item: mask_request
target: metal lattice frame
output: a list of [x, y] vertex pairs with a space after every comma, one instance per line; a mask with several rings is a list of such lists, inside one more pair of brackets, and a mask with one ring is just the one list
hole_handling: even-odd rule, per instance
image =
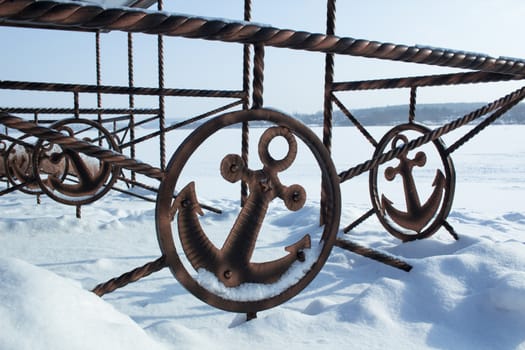
[[[128, 186], [139, 186], [158, 193], [157, 188], [142, 183], [135, 178], [137, 173], [163, 182], [166, 175], [166, 160], [165, 139], [167, 132], [239, 106], [246, 112], [251, 108], [255, 114], [266, 114], [263, 104], [264, 76], [264, 48], [268, 46], [325, 53], [324, 109], [323, 146], [329, 155], [332, 147], [332, 121], [334, 104], [342, 111], [373, 147], [378, 148], [380, 144], [335, 94], [344, 92], [367, 90], [410, 88], [408, 125], [416, 125], [416, 100], [418, 87], [481, 83], [525, 79], [525, 61], [521, 60], [438, 48], [400, 45], [335, 36], [335, 0], [327, 0], [326, 34], [302, 32], [248, 23], [251, 19], [251, 0], [244, 1], [244, 22], [216, 20], [160, 12], [164, 6], [160, 0], [156, 11], [123, 8], [107, 9], [94, 5], [26, 0], [0, 0], [0, 25], [87, 31], [95, 31], [96, 45], [96, 85], [41, 83], [17, 81], [0, 81], [0, 89], [69, 92], [73, 94], [73, 108], [0, 108], [0, 123], [6, 127], [1, 139], [23, 145], [24, 141], [10, 137], [7, 132], [11, 128], [60, 146], [67, 150], [86, 154], [113, 166], [132, 171], [129, 178], [122, 173], [118, 179]], [[171, 36], [243, 43], [242, 91], [175, 89], [165, 87], [164, 54], [164, 38]], [[406, 142], [386, 152], [380, 151], [367, 161], [341, 172], [338, 177], [341, 184], [360, 174], [371, 171], [396, 158], [406, 157], [409, 151], [439, 140], [445, 134], [475, 120], [489, 115], [470, 131], [442, 152], [447, 157], [514, 106], [525, 98], [524, 87], [438, 128], [426, 131], [421, 136]], [[334, 55], [346, 55], [472, 70], [459, 73], [362, 81], [334, 82]], [[58, 121], [40, 118], [40, 114], [73, 114], [77, 119], [87, 114], [96, 114], [100, 126], [113, 122], [113, 135], [124, 134], [118, 146], [122, 149], [129, 148], [129, 156], [74, 137], [44, 126]], [[100, 33], [114, 30], [128, 32], [128, 86], [107, 86], [102, 84], [100, 57]], [[156, 35], [158, 44], [158, 88], [135, 87], [133, 77], [133, 32]], [[165, 98], [170, 96], [234, 98], [234, 102], [170, 126], [165, 126]], [[169, 265], [164, 255], [154, 261], [96, 287], [93, 292], [102, 295], [148, 275]], [[334, 243], [339, 247], [407, 271], [412, 267], [404, 262], [377, 251], [361, 246], [346, 239], [339, 239]], [[159, 137], [160, 168], [135, 160], [135, 146], [154, 137]], [[102, 94], [121, 94], [130, 97], [127, 108], [102, 108]], [[158, 107], [137, 110], [134, 98], [138, 95], [158, 96]], [[248, 122], [242, 122], [241, 158], [244, 165], [248, 166]], [[156, 120], [160, 123], [158, 130], [140, 138], [135, 137], [135, 127]], [[97, 108], [80, 108], [79, 94], [94, 93], [97, 97]], [[343, 230], [349, 232], [374, 214], [384, 215], [380, 209], [373, 207]], [[241, 185], [241, 204], [245, 205], [248, 193], [247, 185], [244, 181]], [[20, 183], [1, 191], [1, 195], [23, 188], [26, 184]], [[444, 217], [439, 223], [455, 237], [456, 233]], [[253, 76], [250, 108], [251, 48], [253, 47]], [[116, 121], [128, 121], [127, 127], [116, 130]], [[31, 121], [22, 119], [14, 114], [28, 114], [33, 116]], [[248, 309], [248, 318], [255, 317], [256, 309]], [[322, 202], [330, 200], [323, 191]], [[139, 121], [135, 119], [139, 115], [148, 117]], [[321, 224], [327, 213], [321, 212]], [[216, 210], [201, 204], [202, 209]], [[124, 142], [126, 135], [130, 141]], [[323, 190], [327, 184], [323, 181]]]

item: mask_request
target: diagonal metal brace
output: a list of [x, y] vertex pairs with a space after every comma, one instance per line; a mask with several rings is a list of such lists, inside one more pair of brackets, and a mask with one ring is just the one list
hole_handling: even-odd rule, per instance
[[115, 290], [123, 287], [130, 283], [134, 282], [151, 274], [157, 272], [161, 270], [165, 267], [167, 267], [164, 256], [161, 257], [140, 267], [136, 268], [131, 271], [121, 275], [121, 276], [111, 279], [108, 281], [100, 284], [95, 287], [92, 292], [101, 297], [105, 294], [112, 292]]
[[116, 166], [128, 169], [155, 179], [162, 180], [164, 176], [164, 171], [150, 165], [128, 157], [120, 153], [94, 145], [86, 141], [80, 140], [63, 134], [50, 128], [44, 127], [4, 112], [0, 112], [0, 123], [10, 128], [16, 129], [27, 134], [55, 143], [65, 148], [80, 152]]
[[335, 245], [341, 248], [355, 253], [368, 258], [378, 261], [382, 263], [402, 270], [408, 272], [412, 269], [411, 265], [401, 260], [378, 251], [373, 249], [362, 246], [354, 242], [349, 241], [340, 239], [336, 239]]

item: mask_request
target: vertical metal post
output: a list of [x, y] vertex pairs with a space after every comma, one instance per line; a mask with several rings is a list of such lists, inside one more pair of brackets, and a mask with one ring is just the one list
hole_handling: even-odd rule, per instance
[[263, 92], [264, 88], [263, 84], [264, 80], [264, 55], [265, 51], [264, 49], [264, 45], [260, 44], [256, 44], [254, 47], [254, 57], [253, 80], [252, 107], [253, 109], [257, 109], [262, 108], [263, 104]]
[[[102, 98], [101, 93], [99, 89], [101, 85], [101, 66], [100, 43], [100, 31], [96, 30], [96, 74], [97, 96], [97, 108], [100, 109], [102, 108]], [[98, 123], [102, 126], [102, 115], [99, 110], [98, 114]], [[99, 146], [102, 146], [102, 139], [100, 131], [98, 136], [99, 140]]]
[[[166, 160], [165, 137], [165, 97], [162, 92], [159, 96], [159, 125], [160, 133], [159, 137], [160, 149], [160, 168], [165, 171], [166, 165]], [[158, 81], [159, 89], [164, 89], [165, 86], [164, 81], [164, 43], [162, 35], [158, 35]], [[158, 10], [162, 12], [163, 6], [163, 0], [158, 0]]]
[[[249, 109], [250, 99], [249, 100], [250, 78], [250, 44], [244, 44], [243, 49], [243, 91], [244, 95], [242, 108], [245, 110]], [[248, 122], [243, 122], [242, 127], [241, 157], [246, 165], [248, 164], [249, 150], [249, 127]], [[251, 19], [251, 0], [245, 0], [244, 5], [244, 21], [249, 22]], [[241, 181], [241, 206], [244, 206], [248, 193], [246, 181]]]
[[[38, 195], [37, 193], [36, 198], [37, 205], [40, 205], [41, 203], [41, 197], [39, 193]], [[37, 124], [38, 124], [38, 112], [35, 112], [34, 115], [34, 123]]]
[[[329, 152], [331, 152], [332, 132], [332, 116], [333, 108], [331, 95], [332, 93], [332, 88], [334, 72], [334, 54], [330, 53], [325, 55], [325, 75], [324, 98], [324, 116], [323, 139], [323, 143]], [[335, 0], [327, 0], [327, 22], [326, 35], [335, 35]]]
[[412, 123], [413, 123], [415, 119], [416, 101], [416, 96], [417, 88], [416, 86], [412, 86], [410, 92], [410, 97], [409, 116], [409, 122]]
[[80, 117], [79, 112], [79, 95], [78, 91], [75, 91], [74, 94], [74, 114], [75, 118], [79, 118]]
[[[129, 97], [129, 108], [132, 109], [130, 116], [129, 124], [130, 136], [130, 157], [135, 160], [135, 146], [134, 142], [135, 138], [135, 119], [133, 110], [135, 106], [134, 94], [130, 92]], [[132, 33], [128, 33], [128, 85], [130, 88], [134, 87], [134, 78], [133, 45], [133, 38]], [[131, 171], [131, 180], [134, 181], [136, 180], [136, 173], [133, 171]], [[132, 182], [132, 188], [134, 185]]]
[[[332, 139], [332, 115], [333, 111], [332, 98], [332, 88], [334, 72], [334, 54], [328, 53], [325, 57], [325, 75], [324, 98], [324, 108], [323, 139], [323, 144], [331, 155]], [[335, 35], [335, 0], [327, 0], [327, 12], [326, 35]], [[323, 184], [321, 192], [321, 211], [325, 208], [326, 196], [324, 189], [325, 180], [323, 178]], [[320, 224], [323, 225], [324, 212], [320, 212]]]

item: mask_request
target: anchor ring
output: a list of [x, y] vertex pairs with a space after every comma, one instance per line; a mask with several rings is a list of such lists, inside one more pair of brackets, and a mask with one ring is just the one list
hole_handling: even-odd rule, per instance
[[[285, 170], [294, 162], [297, 152], [297, 143], [292, 133], [287, 128], [280, 126], [282, 127], [274, 127], [266, 130], [261, 137], [259, 144], [259, 156], [263, 164], [268, 167], [273, 168], [278, 172]], [[274, 159], [270, 154], [269, 147], [270, 142], [277, 137], [284, 137], [288, 144], [288, 151], [285, 157], [279, 160]]]

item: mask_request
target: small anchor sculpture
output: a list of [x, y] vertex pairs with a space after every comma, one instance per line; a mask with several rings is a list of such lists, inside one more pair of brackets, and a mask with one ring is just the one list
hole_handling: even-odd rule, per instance
[[[276, 282], [289, 268], [295, 261], [305, 261], [304, 249], [310, 248], [311, 242], [310, 235], [305, 235], [298, 241], [283, 249], [289, 253], [282, 258], [262, 263], [251, 263], [251, 259], [259, 232], [270, 202], [277, 197], [281, 198], [289, 210], [296, 211], [302, 208], [306, 200], [306, 193], [303, 187], [296, 184], [287, 187], [281, 183], [278, 177], [278, 173], [288, 168], [295, 159], [297, 151], [296, 139], [286, 127], [272, 127], [265, 131], [259, 140], [259, 155], [264, 166], [261, 170], [252, 170], [247, 167], [241, 157], [235, 154], [225, 155], [220, 166], [221, 174], [225, 180], [234, 183], [242, 179], [249, 185], [249, 195], [221, 249], [219, 249], [208, 239], [201, 226], [197, 216], [203, 214], [197, 200], [194, 182], [189, 183], [181, 190], [172, 204], [170, 212], [173, 219], [177, 212], [177, 222], [180, 240], [187, 258], [195, 270], [204, 269], [213, 273], [226, 287], [235, 287], [245, 282], [268, 284]], [[280, 160], [273, 159], [268, 150], [269, 141], [278, 136], [282, 136], [287, 140], [289, 148], [286, 157]]]
[[111, 165], [106, 163], [95, 173], [93, 173], [92, 167], [89, 167], [79, 153], [66, 149], [61, 153], [54, 153], [49, 157], [49, 161], [55, 164], [57, 164], [66, 159], [72, 167], [72, 171], [77, 177], [79, 183], [73, 184], [67, 184], [63, 182], [63, 180], [54, 174], [50, 174], [48, 178], [48, 186], [65, 195], [75, 197], [94, 194], [98, 189], [102, 187], [109, 176], [111, 172]]
[[12, 156], [9, 160], [9, 165], [14, 177], [20, 181], [31, 185], [35, 183], [31, 165], [31, 154], [24, 145], [22, 150], [17, 151], [12, 148]]
[[5, 142], [4, 141], [0, 141], [0, 178], [4, 178], [7, 175], [5, 161], [5, 155], [7, 148], [7, 146]]
[[[59, 164], [65, 160], [70, 164], [72, 168], [69, 172], [77, 176], [78, 183], [72, 184], [64, 183], [62, 178], [53, 173], [49, 174], [47, 184], [48, 186], [66, 196], [75, 197], [91, 195], [101, 188], [109, 177], [111, 173], [111, 165], [102, 161], [101, 166], [94, 167], [89, 165], [78, 152], [66, 148], [59, 152], [53, 152], [48, 156], [44, 154], [43, 159], [55, 164]], [[74, 136], [73, 130], [67, 126], [63, 126], [57, 130], [65, 130], [70, 136]], [[83, 138], [84, 141], [90, 141], [90, 138]], [[48, 145], [48, 149], [52, 149], [52, 145]]]
[[[408, 150], [398, 156], [399, 164], [397, 167], [388, 167], [385, 171], [385, 178], [389, 181], [393, 181], [397, 174], [402, 176], [407, 211], [404, 212], [395, 208], [392, 201], [383, 194], [381, 200], [382, 210], [387, 213], [392, 220], [402, 227], [415, 231], [419, 233], [427, 225], [439, 208], [445, 184], [445, 176], [438, 168], [432, 185], [434, 188], [433, 192], [426, 202], [422, 206], [416, 187], [412, 172], [414, 166], [423, 167], [426, 163], [426, 156], [424, 152], [420, 151], [415, 155], [414, 159], [408, 159]], [[402, 141], [406, 144], [409, 141], [405, 135], [399, 134], [392, 140], [392, 148], [396, 147], [398, 141]]]

